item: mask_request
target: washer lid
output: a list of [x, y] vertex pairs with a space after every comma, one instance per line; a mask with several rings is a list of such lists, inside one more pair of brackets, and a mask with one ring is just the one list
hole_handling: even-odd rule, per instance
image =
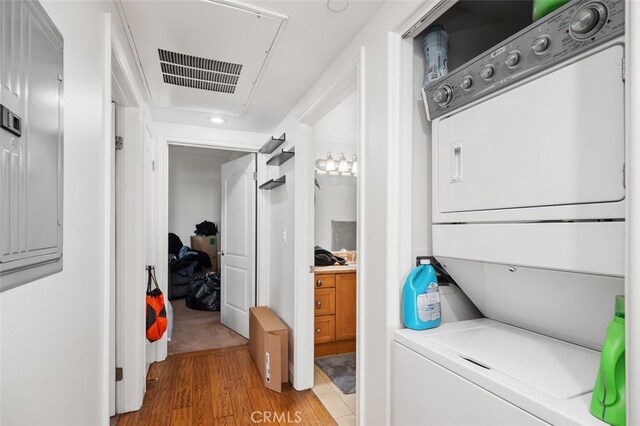
[[446, 347], [458, 353], [460, 357], [499, 372], [556, 398], [572, 398], [592, 391], [599, 365], [600, 353], [593, 350], [500, 323], [493, 322], [488, 326], [430, 335], [427, 339]]

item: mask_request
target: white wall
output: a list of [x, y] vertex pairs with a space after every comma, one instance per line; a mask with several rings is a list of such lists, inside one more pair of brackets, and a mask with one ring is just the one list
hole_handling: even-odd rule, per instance
[[[269, 285], [268, 304], [271, 308], [290, 329], [289, 340], [289, 355], [290, 363], [294, 363], [293, 346], [293, 335], [291, 331], [294, 325], [294, 315], [293, 290], [295, 283], [293, 270], [294, 266], [294, 253], [295, 231], [294, 223], [295, 203], [295, 191], [296, 177], [294, 173], [297, 156], [293, 158], [281, 166], [273, 166], [265, 167], [265, 176], [258, 181], [258, 186], [271, 178], [286, 176], [286, 184], [270, 191], [258, 190], [258, 196], [268, 208], [265, 224], [267, 232], [265, 245], [260, 246], [262, 256], [268, 264], [269, 278]], [[279, 135], [287, 131], [287, 141], [281, 148], [289, 149], [295, 145], [297, 140], [293, 127], [285, 126], [272, 133]], [[274, 154], [259, 154], [258, 161], [258, 169]]]
[[[414, 43], [413, 58], [413, 76], [412, 121], [411, 160], [412, 164], [411, 185], [411, 258], [412, 263], [417, 256], [433, 255], [432, 238], [432, 191], [431, 178], [432, 162], [431, 123], [427, 120], [425, 107], [421, 95], [424, 72], [424, 55], [421, 44], [418, 40]], [[441, 286], [442, 318], [443, 323], [472, 319], [482, 317], [481, 313], [458, 286]]]
[[105, 191], [109, 174], [110, 128], [110, 40], [108, 34], [110, 25], [101, 9], [110, 8], [110, 4], [94, 2], [62, 2], [46, 1], [43, 5], [64, 36], [64, 251], [64, 271], [0, 294], [0, 425], [95, 425], [108, 423], [108, 405], [106, 369], [108, 356], [107, 319], [108, 294], [106, 290], [108, 262], [108, 195]]
[[[356, 177], [315, 174], [320, 187], [315, 189], [315, 244], [331, 251], [332, 230], [331, 221], [356, 221], [357, 195], [357, 182]], [[357, 152], [357, 140], [358, 100], [355, 92], [348, 96], [314, 125], [315, 141], [315, 159], [325, 159], [327, 151], [331, 152], [334, 160], [338, 160], [342, 151], [349, 162]]]
[[194, 235], [195, 225], [205, 220], [220, 224], [221, 210], [221, 165], [247, 153], [195, 147], [169, 146], [169, 231], [177, 234], [185, 245], [190, 246], [190, 236]]

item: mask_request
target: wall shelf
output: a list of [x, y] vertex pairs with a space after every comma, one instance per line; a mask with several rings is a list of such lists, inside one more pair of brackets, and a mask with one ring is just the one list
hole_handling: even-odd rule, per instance
[[292, 147], [289, 151], [283, 150], [279, 153], [271, 157], [266, 163], [267, 165], [274, 166], [279, 166], [283, 164], [293, 157], [294, 157], [295, 153], [295, 147]]
[[280, 146], [286, 141], [286, 133], [284, 133], [278, 138], [271, 137], [259, 150], [259, 153], [268, 154], [272, 153]]
[[286, 175], [284, 175], [279, 178], [275, 179], [271, 179], [260, 186], [259, 189], [264, 190], [271, 190], [285, 184], [286, 182]]

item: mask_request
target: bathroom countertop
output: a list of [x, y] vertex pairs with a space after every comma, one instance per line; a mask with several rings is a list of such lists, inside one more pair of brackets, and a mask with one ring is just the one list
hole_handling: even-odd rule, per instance
[[316, 275], [323, 274], [330, 274], [351, 273], [355, 273], [357, 270], [357, 265], [355, 264], [340, 265], [336, 264], [337, 265], [325, 266], [316, 266], [314, 271]]

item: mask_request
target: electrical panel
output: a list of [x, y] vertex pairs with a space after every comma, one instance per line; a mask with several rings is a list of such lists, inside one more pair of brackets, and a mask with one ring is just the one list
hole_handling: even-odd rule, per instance
[[0, 245], [0, 291], [4, 291], [62, 270], [63, 182], [63, 37], [39, 2], [23, 0], [1, 0], [0, 5]]

